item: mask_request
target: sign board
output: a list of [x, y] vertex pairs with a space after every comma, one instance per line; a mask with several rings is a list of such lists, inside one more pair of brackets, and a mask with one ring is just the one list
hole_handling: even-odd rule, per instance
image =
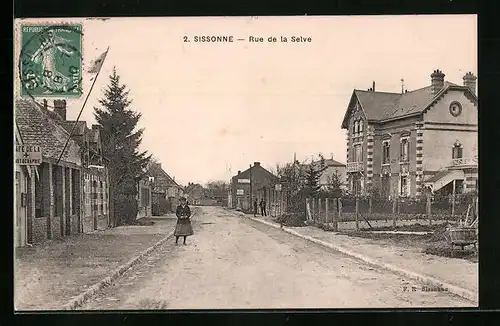
[[276, 184], [275, 187], [276, 192], [277, 191], [281, 191], [282, 189], [281, 184]]
[[15, 163], [21, 165], [40, 165], [42, 162], [42, 153], [41, 148], [42, 147], [38, 146], [16, 145]]
[[238, 179], [238, 183], [244, 184], [248, 184], [250, 183], [250, 179]]
[[235, 194], [240, 195], [244, 195], [244, 189], [237, 189], [237, 193]]

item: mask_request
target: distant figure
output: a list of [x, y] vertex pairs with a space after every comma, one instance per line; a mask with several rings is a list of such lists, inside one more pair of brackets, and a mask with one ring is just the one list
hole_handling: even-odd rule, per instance
[[257, 199], [256, 197], [253, 204], [254, 216], [255, 218], [258, 213], [258, 209], [257, 207], [258, 207]]
[[180, 236], [183, 236], [183, 244], [186, 245], [186, 240], [187, 236], [194, 235], [190, 220], [191, 212], [187, 202], [186, 198], [182, 197], [180, 200], [180, 204], [176, 210], [176, 215], [178, 219], [174, 233], [176, 239], [175, 243], [177, 244]]
[[266, 209], [266, 201], [263, 199], [261, 199], [260, 203], [261, 215], [263, 216], [267, 216]]

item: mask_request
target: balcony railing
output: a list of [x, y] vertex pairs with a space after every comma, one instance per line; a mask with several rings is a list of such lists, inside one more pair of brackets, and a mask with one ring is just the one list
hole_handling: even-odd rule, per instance
[[363, 171], [363, 162], [348, 162], [346, 166], [346, 172], [350, 173], [351, 172], [356, 172]]
[[457, 158], [453, 159], [451, 165], [452, 167], [469, 166], [477, 166], [478, 164], [478, 157], [476, 156], [472, 157], [460, 158]]

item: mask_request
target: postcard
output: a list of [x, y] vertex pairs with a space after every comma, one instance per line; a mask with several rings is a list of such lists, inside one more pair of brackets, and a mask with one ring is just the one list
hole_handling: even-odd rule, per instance
[[477, 15], [372, 16], [27, 18], [14, 20], [14, 105], [15, 239], [14, 302], [16, 311], [105, 310], [298, 309], [478, 307], [478, 162]]

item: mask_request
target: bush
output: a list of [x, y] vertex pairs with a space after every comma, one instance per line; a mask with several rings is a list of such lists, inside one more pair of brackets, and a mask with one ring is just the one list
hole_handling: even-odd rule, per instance
[[128, 225], [135, 224], [138, 212], [138, 204], [135, 196], [125, 195], [120, 194], [115, 201], [115, 214], [117, 221], [117, 226], [122, 225]]
[[171, 212], [171, 208], [172, 204], [170, 200], [164, 198], [160, 198], [159, 203], [159, 213], [160, 215], [164, 215], [170, 212]]
[[304, 223], [306, 219], [304, 214], [286, 214], [276, 218], [276, 222], [282, 224], [283, 226], [294, 227], [301, 227], [305, 226], [305, 223]]

